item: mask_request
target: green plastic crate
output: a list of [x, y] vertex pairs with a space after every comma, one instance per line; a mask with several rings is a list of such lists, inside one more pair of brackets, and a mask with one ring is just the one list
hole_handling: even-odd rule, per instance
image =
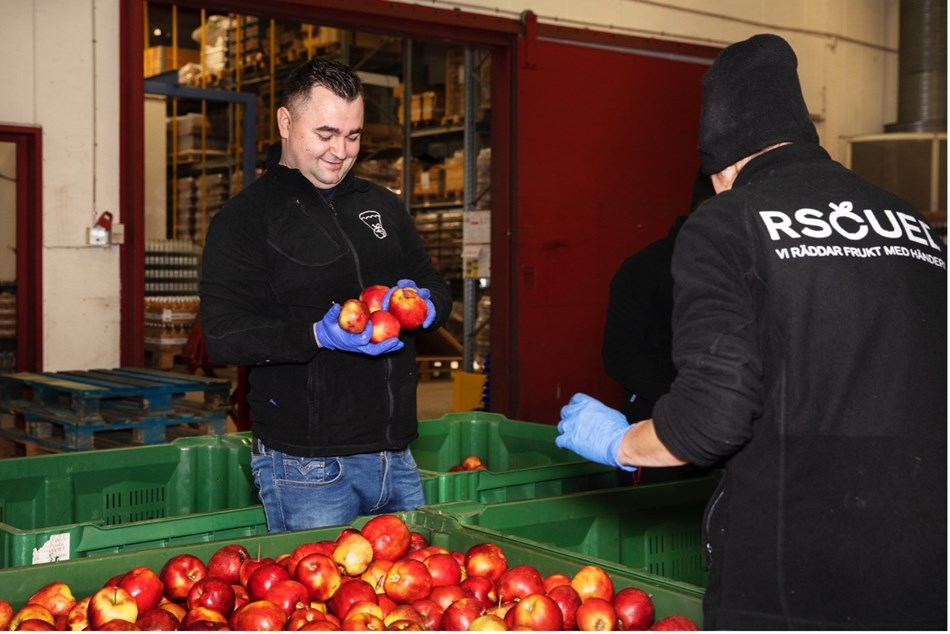
[[716, 474], [705, 477], [658, 484], [632, 486], [507, 503], [485, 504], [462, 503], [435, 505], [430, 509], [455, 516], [464, 524], [493, 535], [501, 535], [533, 545], [550, 545], [584, 555], [598, 562], [611, 562], [666, 578], [704, 587], [707, 581], [701, 537], [701, 523], [706, 505], [713, 493], [717, 482]]
[[[139, 565], [148, 566], [157, 572], [168, 558], [181, 553], [191, 553], [206, 562], [215, 551], [226, 543], [240, 543], [257, 556], [272, 557], [291, 552], [298, 544], [336, 538], [342, 527], [327, 528], [292, 532], [158, 549], [152, 549], [10, 569], [0, 571], [0, 599], [8, 601], [17, 610], [35, 590], [55, 580], [65, 581], [78, 599], [88, 596], [110, 578]], [[462, 525], [457, 518], [429, 511], [415, 511], [399, 514], [411, 529], [425, 535], [432, 544], [463, 552], [475, 544], [491, 541], [499, 545], [506, 554], [510, 566], [529, 563], [545, 575], [559, 572], [570, 575], [589, 563], [587, 559], [565, 550], [551, 547], [538, 547], [499, 536], [486, 539], [486, 534]], [[675, 613], [684, 614], [702, 626], [702, 589], [607, 563], [604, 568], [614, 581], [616, 591], [625, 587], [639, 587], [650, 593], [656, 606], [658, 618]], [[368, 516], [355, 519], [351, 526], [361, 528], [369, 520]]]
[[[412, 454], [420, 470], [427, 504], [433, 504], [466, 500], [489, 503], [536, 498], [617, 486], [617, 472], [614, 468], [584, 460], [575, 453], [555, 446], [557, 426], [511, 420], [499, 414], [480, 412], [465, 412], [419, 422], [419, 436], [411, 445]], [[468, 455], [478, 455], [488, 470], [449, 472], [450, 468], [458, 464]]]
[[0, 460], [0, 567], [9, 567], [180, 543], [266, 533], [266, 523], [249, 468], [250, 447], [248, 440], [228, 435], [181, 438], [168, 444], [56, 454]]

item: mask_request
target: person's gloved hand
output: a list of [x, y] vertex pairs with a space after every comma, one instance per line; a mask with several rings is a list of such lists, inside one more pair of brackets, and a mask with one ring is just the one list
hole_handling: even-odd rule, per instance
[[631, 472], [638, 468], [619, 464], [618, 455], [621, 442], [630, 425], [622, 413], [583, 393], [576, 393], [570, 402], [561, 409], [561, 420], [558, 424], [559, 435], [555, 440], [556, 446], [568, 449], [589, 460], [616, 467]]
[[413, 280], [405, 279], [401, 279], [387, 291], [383, 298], [381, 305], [383, 310], [388, 310], [390, 299], [393, 292], [398, 288], [411, 288], [416, 289], [420, 297], [424, 299], [426, 303], [427, 309], [426, 317], [421, 326], [422, 329], [428, 328], [434, 321], [436, 316], [436, 309], [433, 303], [430, 299], [431, 292], [425, 288], [418, 288]]
[[393, 337], [378, 343], [370, 343], [373, 325], [370, 321], [362, 333], [351, 333], [341, 328], [338, 321], [341, 308], [339, 304], [334, 303], [322, 320], [314, 324], [314, 332], [318, 342], [324, 349], [363, 353], [372, 356], [377, 356], [401, 349], [405, 344], [397, 337]]

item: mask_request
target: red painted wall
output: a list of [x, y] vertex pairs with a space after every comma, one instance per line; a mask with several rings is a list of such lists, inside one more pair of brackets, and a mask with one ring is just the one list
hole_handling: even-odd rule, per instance
[[513, 411], [508, 414], [514, 419], [557, 424], [560, 408], [579, 390], [615, 405], [621, 390], [604, 372], [600, 352], [610, 279], [625, 257], [666, 233], [676, 215], [688, 212], [692, 185], [699, 163], [696, 147], [702, 76], [708, 65], [699, 61], [684, 61], [538, 39], [519, 50], [516, 84], [513, 294]]

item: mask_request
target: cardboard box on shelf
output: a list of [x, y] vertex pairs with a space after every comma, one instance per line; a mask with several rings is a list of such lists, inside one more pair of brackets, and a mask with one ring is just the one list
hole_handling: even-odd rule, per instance
[[178, 47], [176, 52], [173, 47], [167, 46], [154, 46], [144, 49], [144, 76], [149, 77], [173, 70], [177, 70], [189, 63], [200, 64], [200, 52], [195, 49], [189, 49]]

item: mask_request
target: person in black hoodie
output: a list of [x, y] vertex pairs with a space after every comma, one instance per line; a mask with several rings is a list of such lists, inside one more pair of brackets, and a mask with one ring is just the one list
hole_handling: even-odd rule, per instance
[[703, 525], [709, 580], [704, 600], [704, 626], [709, 629], [940, 629], [947, 628], [947, 297], [946, 246], [927, 221], [907, 201], [877, 187], [832, 160], [820, 146], [799, 86], [796, 55], [783, 39], [766, 33], [724, 48], [704, 78], [699, 147], [703, 171], [711, 176], [717, 194], [692, 214], [679, 233], [674, 253], [673, 354], [678, 373], [669, 393], [658, 400], [651, 419], [629, 426], [622, 414], [580, 393], [563, 409], [556, 443], [588, 458], [628, 469], [636, 465], [725, 464], [719, 487], [709, 503]]
[[253, 443], [251, 467], [271, 532], [345, 524], [358, 515], [408, 511], [424, 503], [420, 477], [408, 446], [417, 437], [416, 390], [418, 385], [413, 331], [377, 343], [370, 342], [371, 324], [361, 333], [350, 333], [339, 327], [340, 304], [375, 283], [390, 286], [383, 305], [387, 308], [392, 288], [412, 286], [426, 299], [428, 311], [421, 330], [430, 331], [442, 326], [451, 311], [451, 290], [434, 268], [405, 208], [395, 194], [350, 172], [359, 152], [364, 110], [362, 83], [354, 71], [339, 62], [317, 57], [296, 67], [286, 80], [282, 104], [276, 113], [281, 143], [268, 149], [266, 173], [229, 201], [210, 223], [202, 258], [200, 316], [209, 355], [215, 363], [248, 365]]
[[[653, 407], [658, 398], [668, 391], [677, 373], [672, 357], [672, 329], [673, 283], [671, 265], [676, 236], [688, 216], [683, 215], [676, 218], [667, 235], [649, 244], [625, 259], [611, 280], [602, 349], [602, 359], [608, 375], [623, 387], [623, 399], [618, 408], [631, 424], [651, 418]], [[704, 475], [710, 469], [693, 465], [675, 467], [639, 469], [631, 475], [618, 469], [619, 484], [623, 485], [637, 483], [646, 484]], [[714, 193], [710, 178], [700, 172], [694, 181], [690, 208], [691, 212]]]

